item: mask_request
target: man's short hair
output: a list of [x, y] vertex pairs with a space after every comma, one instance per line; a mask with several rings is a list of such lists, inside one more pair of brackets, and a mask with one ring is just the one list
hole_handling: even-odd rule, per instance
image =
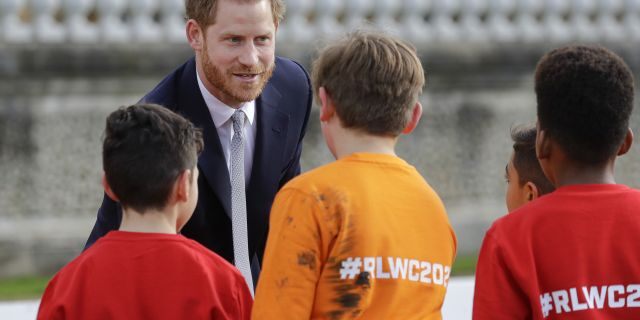
[[[232, 1], [242, 3], [256, 3], [263, 0], [185, 0], [186, 14], [187, 19], [193, 19], [203, 28], [204, 28], [215, 23], [215, 19], [217, 11], [217, 5], [219, 1]], [[286, 8], [284, 0], [268, 0], [271, 4], [271, 9], [274, 23], [279, 24], [282, 20], [285, 14]]]
[[511, 133], [511, 137], [513, 141], [513, 155], [512, 164], [517, 172], [519, 177], [518, 182], [521, 187], [529, 181], [535, 184], [538, 189], [539, 195], [543, 195], [552, 192], [555, 188], [547, 178], [542, 170], [536, 155], [535, 145], [536, 141], [536, 128], [533, 124], [528, 126], [521, 126], [512, 128]]
[[150, 104], [141, 104], [118, 108], [107, 117], [103, 146], [103, 166], [107, 182], [123, 206], [141, 212], [151, 209], [162, 210], [166, 205], [171, 191], [180, 174], [186, 170], [195, 168], [198, 155], [203, 148], [202, 134], [190, 121], [162, 106]]
[[540, 127], [561, 146], [569, 158], [576, 162], [591, 165], [602, 163], [616, 154], [626, 134], [630, 115], [633, 109], [634, 87], [632, 72], [621, 58], [607, 49], [599, 46], [583, 46], [577, 45], [556, 49], [543, 56], [537, 65], [535, 77], [535, 90], [537, 98], [537, 112]]
[[313, 64], [312, 76], [314, 91], [317, 95], [319, 88], [323, 86], [334, 103], [338, 117], [345, 128], [361, 130], [369, 134], [381, 136], [398, 136], [410, 120], [412, 108], [418, 100], [425, 82], [424, 71], [413, 47], [402, 41], [384, 33], [360, 30], [351, 33], [324, 48]]

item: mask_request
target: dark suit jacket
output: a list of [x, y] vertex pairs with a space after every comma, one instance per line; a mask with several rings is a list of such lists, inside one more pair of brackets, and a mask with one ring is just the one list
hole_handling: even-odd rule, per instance
[[[309, 116], [312, 100], [312, 93], [308, 75], [300, 65], [290, 60], [276, 57], [274, 73], [256, 102], [257, 130], [252, 171], [247, 190], [247, 217], [250, 255], [254, 280], [259, 272], [267, 236], [270, 209], [275, 195], [279, 188], [300, 172], [299, 158], [301, 154], [302, 142]], [[144, 97], [141, 101], [163, 105], [191, 120], [196, 126], [202, 128], [205, 147], [198, 160], [199, 176], [199, 199], [193, 215], [180, 233], [197, 241], [233, 263], [233, 253], [231, 217], [231, 190], [229, 174], [216, 128], [197, 84], [195, 59], [192, 58], [165, 78], [160, 84]], [[119, 229], [122, 213], [120, 205], [105, 195], [97, 216], [97, 221], [86, 244], [85, 249], [109, 231]]]

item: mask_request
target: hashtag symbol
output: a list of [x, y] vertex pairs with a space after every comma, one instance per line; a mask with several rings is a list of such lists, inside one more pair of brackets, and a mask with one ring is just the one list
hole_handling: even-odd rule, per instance
[[551, 305], [552, 299], [549, 293], [547, 293], [543, 295], [540, 295], [540, 300], [542, 309], [543, 317], [545, 318], [549, 316], [549, 310], [550, 312], [553, 308], [552, 303]]
[[341, 279], [354, 279], [356, 275], [360, 274], [360, 269], [362, 265], [361, 259], [359, 257], [355, 258], [350, 257], [342, 262], [340, 271]]

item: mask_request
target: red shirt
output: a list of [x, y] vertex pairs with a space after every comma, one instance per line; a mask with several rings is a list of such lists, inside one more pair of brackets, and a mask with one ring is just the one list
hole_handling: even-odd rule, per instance
[[62, 269], [50, 282], [43, 296], [37, 319], [249, 319], [252, 305], [252, 298], [244, 280], [237, 269], [220, 257], [199, 244], [180, 235], [112, 231]]
[[640, 192], [621, 185], [573, 185], [560, 188], [554, 192], [528, 204], [495, 222], [486, 235], [481, 250], [477, 268], [473, 312], [473, 319], [640, 319]]

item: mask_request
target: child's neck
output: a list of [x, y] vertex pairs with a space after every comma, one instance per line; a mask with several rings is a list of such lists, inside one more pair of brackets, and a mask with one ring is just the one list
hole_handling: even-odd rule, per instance
[[151, 233], [177, 234], [177, 228], [176, 226], [177, 216], [178, 215], [166, 212], [153, 210], [149, 210], [142, 214], [130, 208], [123, 211], [122, 221], [119, 230], [132, 232]]
[[357, 131], [341, 128], [340, 134], [335, 137], [340, 137], [334, 142], [337, 160], [355, 153], [371, 153], [395, 155], [395, 145], [398, 139], [394, 137], [375, 136]]
[[573, 164], [566, 166], [560, 170], [557, 171], [555, 179], [556, 186], [557, 188], [568, 185], [585, 184], [615, 184], [614, 169], [614, 161], [610, 161], [605, 164], [593, 166]]

